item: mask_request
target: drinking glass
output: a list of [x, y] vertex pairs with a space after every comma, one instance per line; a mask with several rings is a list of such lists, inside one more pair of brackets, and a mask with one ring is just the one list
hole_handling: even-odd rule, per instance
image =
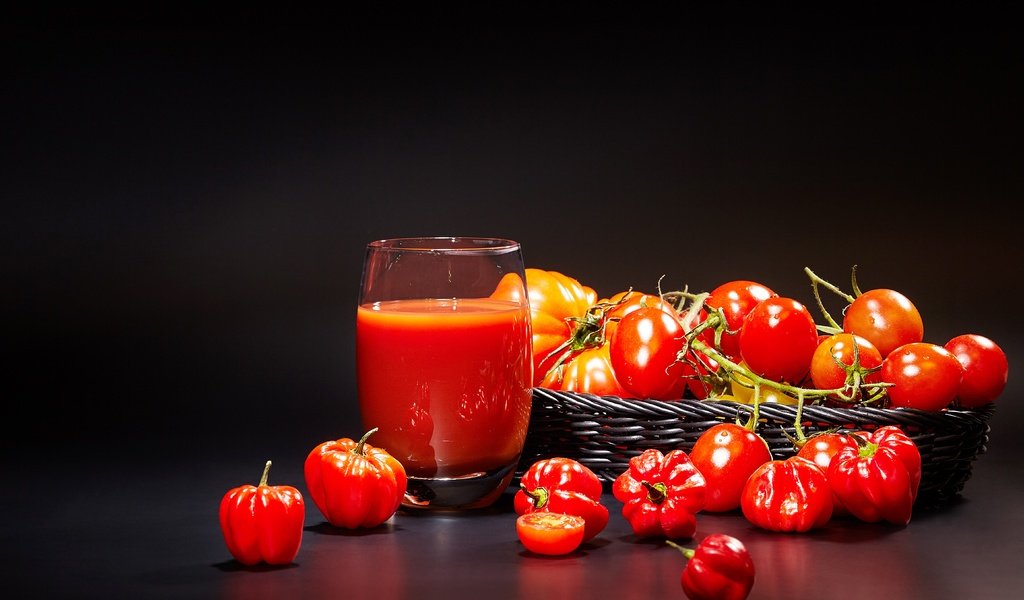
[[494, 503], [511, 483], [522, 451], [530, 415], [532, 374], [530, 315], [521, 248], [517, 242], [504, 239], [468, 237], [388, 238], [367, 244], [356, 323], [358, 395], [364, 430], [378, 429], [369, 442], [383, 448], [399, 460], [408, 472], [408, 488], [403, 504], [408, 507], [440, 509], [480, 508]]

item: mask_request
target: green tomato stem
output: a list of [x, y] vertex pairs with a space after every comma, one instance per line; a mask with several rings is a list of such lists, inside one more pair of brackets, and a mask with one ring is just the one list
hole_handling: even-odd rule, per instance
[[853, 298], [830, 283], [822, 279], [818, 276], [809, 268], [805, 267], [805, 272], [811, 279], [812, 292], [819, 309], [832, 328], [840, 330], [842, 329], [825, 307], [820, 295], [818, 284], [825, 286], [826, 288], [847, 300], [848, 302], [852, 302]]

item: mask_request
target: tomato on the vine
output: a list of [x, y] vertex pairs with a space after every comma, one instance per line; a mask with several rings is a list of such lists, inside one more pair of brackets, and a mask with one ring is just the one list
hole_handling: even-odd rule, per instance
[[1002, 393], [1008, 379], [1008, 363], [1006, 355], [1000, 347], [989, 338], [976, 334], [965, 334], [954, 337], [943, 346], [957, 358], [965, 370], [957, 394], [957, 402], [962, 408], [977, 408], [993, 401]]
[[698, 438], [690, 452], [690, 460], [703, 475], [706, 483], [704, 511], [719, 512], [733, 510], [740, 507], [742, 490], [747, 479], [758, 467], [773, 459], [767, 444], [763, 438], [750, 430], [735, 423], [720, 423], [709, 428]]
[[881, 377], [884, 382], [894, 384], [886, 390], [892, 406], [934, 411], [940, 410], [948, 406], [956, 397], [964, 371], [962, 365], [950, 351], [941, 346], [924, 342], [904, 344], [892, 352], [882, 362]]
[[547, 555], [562, 555], [570, 553], [577, 549], [582, 543], [584, 535], [585, 522], [582, 517], [567, 514], [543, 511], [538, 511], [520, 515], [516, 521], [517, 535], [524, 546], [532, 552]]
[[775, 381], [799, 384], [809, 371], [812, 357], [817, 346], [818, 335], [813, 318], [807, 308], [795, 299], [783, 297], [771, 297], [757, 304], [745, 317], [740, 335], [740, 351], [742, 359], [752, 371], [763, 377]]
[[[759, 302], [779, 295], [766, 286], [755, 281], [743, 280], [734, 280], [722, 284], [711, 291], [705, 301], [705, 305], [713, 309], [721, 309], [726, 321], [726, 330], [721, 337], [721, 349], [729, 358], [736, 358], [740, 356], [740, 337], [739, 333], [745, 317]], [[713, 342], [713, 331], [709, 330], [704, 337], [709, 344]]]
[[854, 299], [846, 309], [843, 322], [843, 331], [861, 336], [874, 344], [883, 358], [901, 345], [922, 341], [924, 333], [923, 321], [917, 308], [904, 294], [891, 289], [875, 289], [863, 293]]
[[[875, 346], [865, 338], [848, 333], [839, 333], [828, 337], [819, 344], [812, 357], [810, 373], [814, 387], [822, 390], [843, 388], [847, 377], [847, 368], [853, 367], [856, 357], [863, 383], [876, 383], [882, 380], [877, 370], [869, 372], [882, 364], [882, 356]], [[840, 366], [837, 361], [847, 367]]]
[[610, 359], [608, 342], [602, 345], [584, 349], [563, 365], [550, 371], [538, 386], [549, 389], [572, 392], [589, 393], [601, 396], [609, 396], [628, 397], [628, 393], [618, 381]]
[[606, 304], [610, 305], [605, 314], [605, 337], [610, 340], [614, 335], [620, 321], [628, 315], [637, 310], [646, 307], [659, 309], [671, 315], [675, 315], [676, 311], [672, 305], [657, 295], [629, 290], [615, 293], [610, 298], [600, 300], [598, 304]]
[[635, 309], [622, 317], [609, 342], [611, 364], [618, 382], [634, 397], [668, 400], [681, 398], [686, 386], [687, 365], [677, 359], [686, 344], [685, 331], [675, 316], [657, 307], [644, 306]]

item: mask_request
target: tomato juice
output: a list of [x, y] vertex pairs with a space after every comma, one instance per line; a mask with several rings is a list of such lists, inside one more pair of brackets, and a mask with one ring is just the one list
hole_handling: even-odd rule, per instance
[[357, 369], [360, 405], [365, 429], [379, 428], [370, 442], [387, 450], [401, 462], [411, 478], [468, 478], [510, 472], [519, 458], [528, 425], [531, 402], [532, 366], [529, 307], [516, 303], [484, 298], [466, 299], [416, 299], [375, 302], [357, 307]]

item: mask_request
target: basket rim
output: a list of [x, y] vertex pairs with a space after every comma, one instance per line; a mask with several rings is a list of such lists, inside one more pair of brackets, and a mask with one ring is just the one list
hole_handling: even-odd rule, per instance
[[[840, 407], [806, 403], [802, 406], [774, 403], [760, 403], [757, 407], [761, 418], [795, 421], [799, 410], [802, 421], [829, 421], [845, 419], [856, 421], [887, 420], [897, 423], [918, 424], [956, 419], [975, 419], [988, 420], [995, 411], [995, 402], [976, 408], [947, 407], [937, 412], [905, 407], [887, 408], [864, 406]], [[531, 394], [534, 400], [576, 404], [581, 407], [605, 412], [654, 416], [660, 414], [667, 416], [677, 415], [682, 412], [706, 410], [717, 412], [734, 412], [737, 417], [751, 415], [754, 409], [753, 405], [727, 399], [711, 398], [701, 400], [690, 398], [675, 400], [635, 399], [581, 392], [556, 390], [535, 386]]]

